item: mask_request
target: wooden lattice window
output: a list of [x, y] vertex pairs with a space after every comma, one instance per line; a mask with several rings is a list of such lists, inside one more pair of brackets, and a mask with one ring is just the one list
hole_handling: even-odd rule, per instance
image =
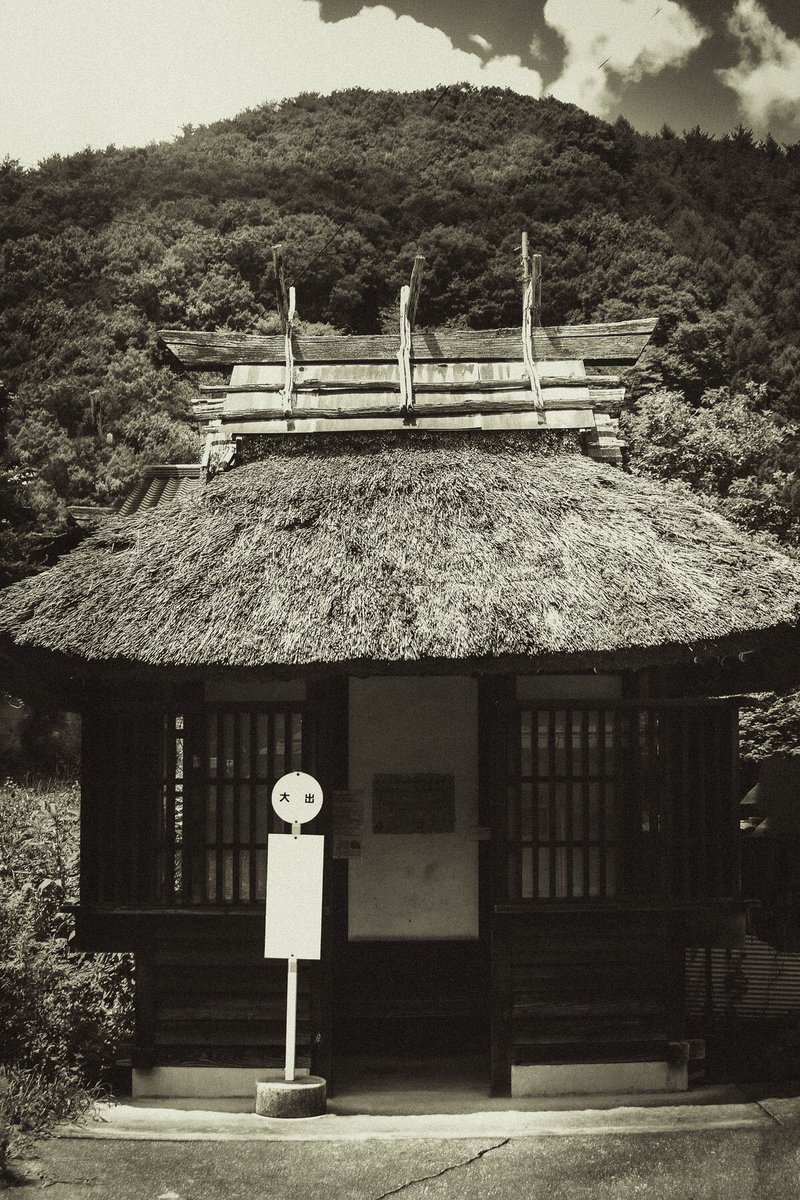
[[725, 702], [655, 702], [651, 703], [520, 705], [511, 735], [503, 876], [506, 900], [592, 900], [651, 896], [674, 900], [734, 896], [738, 893], [737, 822], [735, 809], [736, 713]]
[[267, 836], [281, 825], [271, 808], [271, 790], [276, 780], [285, 772], [302, 769], [304, 761], [304, 705], [296, 704], [251, 704], [207, 706], [205, 710], [166, 715], [164, 723], [164, 769], [160, 829], [160, 896], [166, 905], [253, 905], [265, 897]]
[[619, 832], [619, 810], [615, 774], [617, 739], [614, 721], [603, 709], [523, 708], [519, 715], [516, 752], [517, 779], [509, 808], [510, 838], [519, 843], [519, 851], [509, 858], [509, 893], [527, 899], [612, 896], [616, 894]]

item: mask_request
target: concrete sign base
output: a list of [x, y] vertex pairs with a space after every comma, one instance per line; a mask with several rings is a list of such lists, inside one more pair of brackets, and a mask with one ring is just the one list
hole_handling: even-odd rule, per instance
[[326, 1082], [323, 1078], [309, 1075], [297, 1078], [293, 1081], [277, 1080], [260, 1081], [256, 1085], [255, 1111], [258, 1116], [279, 1118], [296, 1118], [318, 1116], [326, 1113]]

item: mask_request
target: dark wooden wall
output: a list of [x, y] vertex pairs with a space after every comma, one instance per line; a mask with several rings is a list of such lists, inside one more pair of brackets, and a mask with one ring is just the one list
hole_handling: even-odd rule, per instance
[[668, 914], [637, 912], [534, 914], [526, 913], [497, 915], [493, 948], [494, 1009], [492, 1088], [496, 1095], [510, 1092], [512, 1064], [670, 1060], [683, 1051], [679, 1044], [684, 1036], [683, 948]]
[[[137, 947], [135, 959], [136, 1003], [136, 1043], [132, 1065], [142, 1067], [172, 1063], [274, 1067], [283, 1067], [286, 1000], [286, 964], [263, 958], [263, 918], [170, 918], [163, 921]], [[300, 964], [298, 984], [297, 1064], [309, 1068], [312, 1048], [320, 1035], [313, 1020], [312, 983], [314, 974], [309, 964]]]
[[151, 905], [157, 902], [158, 880], [158, 819], [162, 785], [163, 714], [157, 707], [134, 703], [124, 708], [90, 709], [82, 713], [81, 800], [81, 905]]

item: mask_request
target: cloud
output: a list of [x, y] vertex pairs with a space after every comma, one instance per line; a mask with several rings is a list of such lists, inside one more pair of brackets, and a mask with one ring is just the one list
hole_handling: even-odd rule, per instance
[[789, 38], [781, 28], [774, 24], [758, 0], [738, 0], [727, 20], [728, 30], [739, 43], [742, 59], [736, 66], [717, 70], [718, 77], [736, 93], [741, 114], [759, 136], [765, 135], [773, 125], [781, 125], [789, 136], [800, 136], [800, 113], [798, 109], [798, 93], [800, 89], [800, 43]]
[[545, 0], [544, 20], [561, 35], [566, 47], [566, 55], [561, 75], [548, 89], [556, 98], [574, 103], [599, 116], [606, 116], [616, 103], [620, 84], [639, 81], [646, 75], [657, 74], [667, 66], [681, 66], [708, 34], [677, 0], [591, 0]]
[[474, 33], [469, 35], [467, 39], [471, 41], [487, 54], [491, 53], [492, 49], [492, 46], [490, 42], [479, 34]]
[[407, 91], [459, 83], [505, 87], [533, 96], [541, 95], [542, 77], [513, 54], [491, 58], [457, 49], [445, 33], [380, 5], [336, 22], [322, 22], [318, 0], [169, 0], [138, 0], [133, 4], [112, 0], [0, 0], [0, 110], [3, 114], [0, 151], [31, 163], [51, 153], [70, 153], [86, 146], [135, 145], [175, 136], [184, 124], [200, 124], [231, 116], [245, 108], [307, 92], [327, 93], [349, 87]]

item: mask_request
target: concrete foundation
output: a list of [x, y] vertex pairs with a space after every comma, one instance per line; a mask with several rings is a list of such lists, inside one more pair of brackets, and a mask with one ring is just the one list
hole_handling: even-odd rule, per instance
[[319, 1077], [310, 1075], [290, 1082], [283, 1080], [260, 1081], [256, 1086], [255, 1110], [257, 1115], [265, 1117], [282, 1118], [300, 1118], [324, 1115], [326, 1108], [326, 1081]]
[[[132, 1074], [132, 1099], [155, 1098], [252, 1098], [255, 1086], [260, 1080], [283, 1080], [283, 1071], [279, 1069], [255, 1068], [161, 1066], [148, 1069], [133, 1069]], [[308, 1076], [308, 1071], [298, 1071], [298, 1076]]]
[[686, 1091], [688, 1087], [688, 1073], [686, 1065], [672, 1065], [666, 1062], [624, 1062], [618, 1063], [512, 1065], [511, 1097], [545, 1097], [623, 1093], [630, 1094]]

